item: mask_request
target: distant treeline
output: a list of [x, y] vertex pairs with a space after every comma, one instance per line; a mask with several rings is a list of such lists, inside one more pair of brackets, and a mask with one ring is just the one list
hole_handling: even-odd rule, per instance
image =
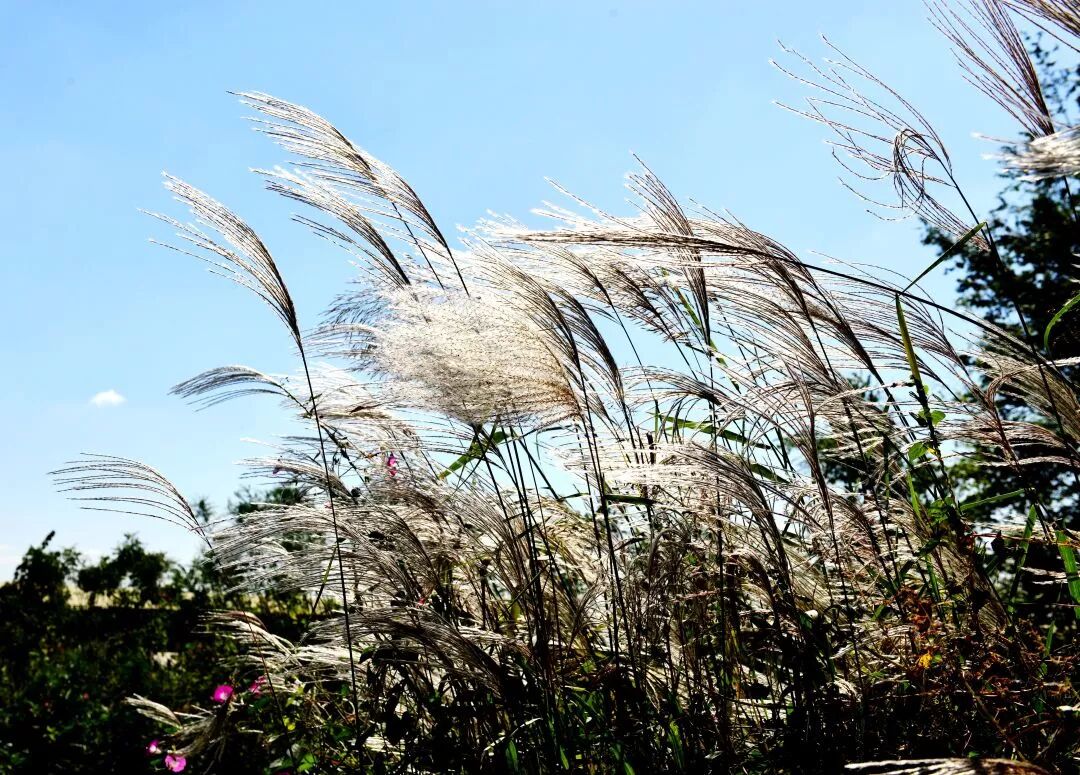
[[[201, 557], [185, 567], [147, 549], [131, 535], [108, 556], [88, 564], [75, 550], [52, 548], [50, 536], [26, 552], [11, 581], [0, 587], [0, 619], [5, 625], [0, 644], [0, 773], [40, 773], [161, 772], [161, 762], [147, 754], [148, 743], [161, 731], [124, 701], [133, 695], [149, 696], [178, 708], [194, 703], [209, 706], [215, 686], [230, 683], [228, 657], [235, 648], [233, 642], [210, 631], [201, 621], [210, 610], [241, 607], [258, 615], [270, 630], [289, 638], [298, 638], [309, 620], [306, 607], [286, 598], [260, 598], [229, 594], [225, 580]], [[222, 764], [230, 772], [263, 772], [267, 764], [258, 745], [245, 746], [241, 740]]]

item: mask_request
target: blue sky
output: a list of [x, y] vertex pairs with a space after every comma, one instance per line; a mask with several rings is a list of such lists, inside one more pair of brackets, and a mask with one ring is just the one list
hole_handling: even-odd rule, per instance
[[[916, 103], [943, 135], [968, 194], [985, 213], [999, 185], [985, 144], [970, 133], [1010, 136], [1015, 130], [999, 109], [965, 84], [918, 0], [885, 3], [857, 1], [441, 3], [72, 3], [0, 1], [6, 41], [0, 51], [0, 139], [7, 181], [0, 189], [0, 267], [4, 429], [0, 460], [0, 578], [8, 577], [25, 548], [55, 528], [59, 544], [76, 546], [91, 556], [109, 550], [128, 531], [183, 560], [197, 548], [195, 540], [177, 528], [142, 519], [80, 511], [55, 493], [45, 473], [85, 450], [142, 458], [167, 474], [191, 497], [207, 496], [220, 508], [240, 483], [236, 461], [260, 452], [243, 438], [269, 440], [286, 428], [273, 402], [232, 403], [199, 413], [167, 393], [180, 380], [213, 366], [240, 362], [270, 371], [291, 371], [288, 340], [272, 315], [235, 287], [208, 274], [193, 261], [148, 244], [147, 237], [167, 235], [137, 207], [180, 213], [159, 185], [162, 169], [178, 175], [228, 204], [260, 231], [277, 257], [308, 325], [351, 275], [347, 259], [287, 220], [289, 204], [275, 199], [247, 169], [287, 162], [282, 152], [250, 129], [229, 89], [262, 90], [308, 106], [404, 174], [447, 230], [472, 223], [489, 209], [521, 216], [553, 195], [545, 176], [613, 211], [628, 211], [621, 179], [637, 152], [679, 197], [725, 209], [807, 257], [812, 250], [915, 274], [932, 259], [915, 223], [886, 223], [871, 217], [839, 184], [819, 127], [778, 109], [772, 100], [798, 101], [803, 91], [768, 65], [780, 39], [817, 59], [824, 54], [821, 32]], [[120, 403], [91, 399], [109, 390], [124, 397]], [[947, 277], [930, 283], [943, 296], [952, 285]]]

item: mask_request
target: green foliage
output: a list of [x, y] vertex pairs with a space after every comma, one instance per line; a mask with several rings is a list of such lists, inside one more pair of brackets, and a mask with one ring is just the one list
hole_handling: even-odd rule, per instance
[[[147, 755], [147, 744], [167, 732], [124, 702], [134, 694], [148, 696], [181, 709], [193, 702], [208, 707], [214, 686], [236, 680], [227, 663], [236, 643], [201, 626], [202, 617], [213, 609], [251, 607], [279, 631], [294, 638], [302, 630], [307, 608], [283, 606], [281, 598], [256, 600], [227, 591], [228, 583], [205, 557], [181, 567], [161, 553], [148, 551], [131, 535], [114, 550], [94, 563], [85, 563], [75, 550], [51, 548], [52, 535], [27, 551], [11, 582], [0, 586], [0, 620], [6, 624], [0, 643], [0, 773], [162, 772], [161, 758]], [[227, 772], [265, 772], [271, 761], [265, 741], [248, 734], [237, 738], [220, 763]], [[254, 498], [249, 495], [237, 512], [248, 512]]]

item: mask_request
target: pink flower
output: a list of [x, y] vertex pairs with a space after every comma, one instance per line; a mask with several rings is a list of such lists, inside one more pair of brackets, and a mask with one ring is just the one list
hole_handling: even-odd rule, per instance
[[268, 681], [266, 675], [262, 675], [257, 677], [250, 686], [248, 690], [251, 694], [258, 695], [262, 694], [262, 688], [267, 685]]
[[166, 769], [171, 772], [178, 773], [182, 771], [186, 768], [186, 757], [170, 754], [165, 757], [164, 762]]
[[147, 755], [157, 755], [162, 753], [162, 749], [160, 747], [160, 742], [158, 739], [154, 739], [147, 745], [146, 749]]
[[392, 451], [387, 458], [386, 464], [388, 471], [391, 476], [396, 476], [398, 471], [398, 460], [395, 454]]
[[212, 695], [213, 701], [217, 703], [224, 703], [229, 700], [234, 691], [233, 687], [229, 685], [218, 685]]

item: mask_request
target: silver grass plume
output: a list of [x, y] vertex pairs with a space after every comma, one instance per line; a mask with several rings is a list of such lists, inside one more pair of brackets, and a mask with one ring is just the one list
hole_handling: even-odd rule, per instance
[[1080, 175], [1080, 127], [1069, 127], [1054, 133], [1034, 139], [1012, 152], [999, 157], [1003, 162], [1006, 169], [1018, 172], [1031, 179], [1043, 179], [1061, 177], [1075, 177]]
[[[834, 147], [833, 155], [846, 172], [862, 182], [890, 181], [896, 196], [895, 203], [885, 202], [861, 193], [849, 183], [844, 185], [877, 209], [897, 212], [899, 217], [914, 214], [958, 238], [971, 230], [971, 225], [957, 216], [938, 197], [934, 189], [960, 191], [953, 174], [951, 158], [940, 136], [924, 116], [906, 99], [825, 39], [826, 43], [840, 58], [826, 61], [826, 68], [820, 68], [804, 56], [784, 47], [785, 52], [795, 55], [811, 73], [806, 77], [773, 62], [783, 73], [813, 89], [815, 96], [808, 97], [808, 110], [782, 107], [827, 126], [838, 138], [829, 141]], [[976, 234], [972, 243], [985, 249], [989, 246], [984, 237]], [[865, 93], [870, 88], [885, 94], [882, 102]], [[841, 159], [840, 153], [851, 160]]]
[[191, 531], [208, 541], [204, 525], [188, 502], [168, 479], [155, 469], [141, 462], [111, 455], [86, 453], [81, 459], [69, 462], [66, 466], [50, 473], [57, 487], [71, 498], [84, 504], [83, 509], [112, 512], [160, 519]]
[[[308, 412], [317, 432], [318, 446], [317, 464], [321, 463], [323, 474], [322, 484], [330, 511], [336, 546], [338, 542], [338, 526], [335, 509], [335, 483], [338, 479], [331, 474], [324, 433], [313, 388], [304, 339], [291, 295], [272, 255], [252, 228], [232, 212], [203, 192], [167, 173], [165, 187], [181, 202], [186, 205], [196, 220], [195, 224], [185, 224], [171, 217], [156, 213], [150, 215], [178, 228], [177, 236], [193, 247], [195, 251], [169, 245], [165, 246], [207, 262], [214, 267], [213, 271], [248, 289], [268, 304], [287, 328], [301, 360], [311, 402]], [[345, 572], [338, 555], [342, 603], [346, 632], [350, 627], [350, 603], [345, 584]], [[226, 370], [196, 386], [196, 393], [223, 380], [235, 383], [239, 372]], [[356, 679], [353, 653], [350, 646], [351, 687], [354, 706], [357, 701]], [[215, 240], [199, 229], [200, 224], [218, 233], [225, 244]], [[323, 582], [324, 587], [329, 575], [329, 566]]]
[[1008, 5], [1038, 27], [1048, 32], [1054, 37], [1075, 51], [1079, 50], [1076, 45], [1075, 38], [1080, 37], [1080, 0], [1004, 0]]
[[[438, 286], [445, 287], [436, 266], [441, 260], [452, 265], [463, 290], [467, 291], [464, 279], [457, 267], [448, 242], [423, 203], [408, 183], [393, 169], [351, 142], [326, 120], [305, 108], [260, 92], [240, 92], [241, 101], [269, 118], [254, 120], [258, 129], [272, 138], [287, 150], [303, 158], [301, 166], [313, 180], [323, 185], [324, 196], [335, 189], [352, 191], [362, 196], [385, 202], [392, 210], [387, 215], [398, 220], [408, 240], [420, 253]], [[341, 207], [341, 197], [336, 207], [294, 188], [282, 192], [339, 216]], [[367, 239], [365, 227], [357, 233]], [[349, 217], [356, 223], [356, 209]]]
[[[285, 325], [299, 348], [303, 347], [294, 303], [272, 256], [254, 230], [229, 210], [203, 192], [173, 176], [165, 174], [165, 186], [178, 200], [187, 206], [196, 220], [195, 224], [185, 224], [171, 217], [158, 213], [149, 214], [175, 227], [179, 238], [198, 251], [166, 244], [165, 246], [209, 263], [214, 267], [211, 271], [227, 278], [246, 288], [268, 304]], [[215, 241], [200, 229], [199, 225], [211, 228], [219, 234], [226, 244]]]
[[946, 5], [936, 0], [925, 0], [935, 25], [954, 47], [954, 54], [970, 82], [1012, 115], [1032, 138], [1044, 137], [1055, 133], [1054, 124], [1043, 95], [1039, 78], [1019, 32], [1001, 0], [967, 0]]

